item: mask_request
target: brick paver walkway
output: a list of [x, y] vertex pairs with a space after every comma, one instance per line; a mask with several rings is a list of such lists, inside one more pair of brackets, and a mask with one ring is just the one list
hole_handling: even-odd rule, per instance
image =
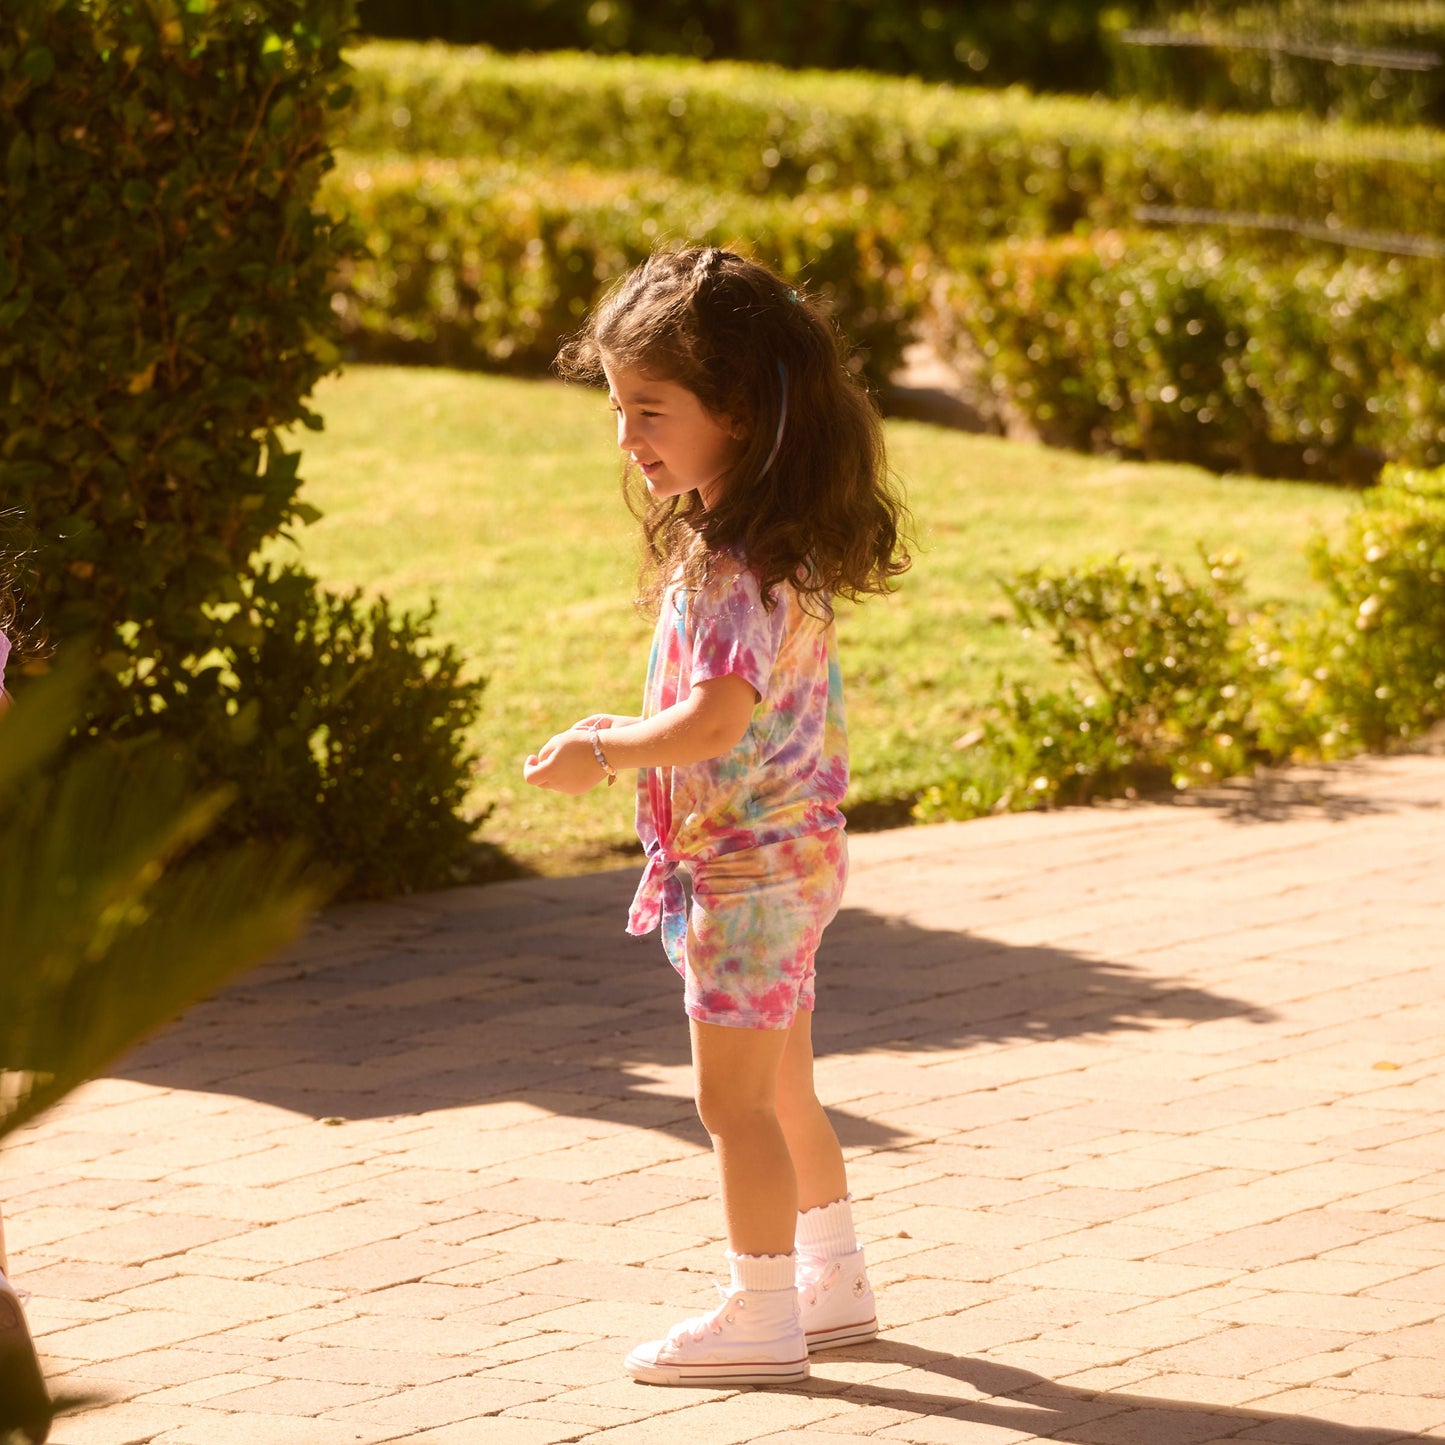
[[1197, 1445], [1222, 1440], [1329, 1445], [1445, 1437], [1445, 970], [1445, 758], [1409, 757], [1340, 767], [1190, 804], [1073, 811], [857, 837], [848, 904], [826, 941], [819, 1031], [822, 1092], [835, 1106], [887, 1333], [874, 1345], [818, 1357], [811, 1383], [786, 1390], [686, 1391], [634, 1386], [619, 1370], [624, 1348], [711, 1301], [721, 1253], [709, 1155], [691, 1110], [678, 990], [656, 944], [621, 934], [634, 872], [527, 882], [329, 911], [294, 956], [211, 1002], [23, 1136], [3, 1160], [12, 1249], [56, 1387], [109, 1400], [56, 1426], [57, 1445], [333, 1445], [381, 1441], [732, 1445], [742, 1441], [1069, 1442], [1084, 1445]]

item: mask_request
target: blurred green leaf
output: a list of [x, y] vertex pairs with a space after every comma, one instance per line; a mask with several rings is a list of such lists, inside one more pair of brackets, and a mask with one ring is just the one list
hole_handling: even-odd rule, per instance
[[336, 874], [309, 865], [296, 845], [199, 848], [229, 801], [227, 790], [193, 791], [188, 758], [158, 738], [121, 745], [101, 742], [66, 755], [60, 750], [76, 719], [89, 666], [72, 654], [0, 718], [0, 921], [5, 963], [0, 978], [0, 1138], [26, 1123], [187, 1006], [289, 941], [337, 882]]

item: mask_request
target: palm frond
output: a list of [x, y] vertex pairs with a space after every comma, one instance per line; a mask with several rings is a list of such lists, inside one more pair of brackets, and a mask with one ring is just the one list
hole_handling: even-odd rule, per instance
[[308, 865], [300, 848], [246, 845], [221, 851], [194, 850], [230, 800], [225, 790], [195, 791], [187, 758], [164, 742], [99, 743], [62, 759], [59, 755], [84, 678], [84, 672], [68, 664], [26, 693], [25, 703], [0, 719], [0, 1139], [29, 1121], [189, 1005], [291, 940], [338, 882], [335, 873]]

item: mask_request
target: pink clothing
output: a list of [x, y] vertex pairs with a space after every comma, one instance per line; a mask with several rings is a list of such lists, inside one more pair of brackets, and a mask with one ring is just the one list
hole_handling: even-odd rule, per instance
[[[665, 595], [655, 632], [645, 692], [644, 716], [649, 717], [687, 697], [696, 683], [728, 675], [741, 676], [760, 698], [742, 742], [727, 754], [695, 765], [639, 771], [636, 826], [649, 858], [629, 915], [628, 932], [641, 935], [662, 924], [664, 945], [676, 968], [686, 975], [689, 955], [701, 966], [696, 935], [689, 938], [687, 893], [677, 871], [685, 866], [693, 884], [692, 923], [699, 924], [698, 901], [709, 895], [708, 864], [748, 850], [764, 850], [775, 906], [781, 897], [776, 888], [791, 882], [792, 903], [768, 916], [793, 915], [798, 928], [772, 939], [756, 906], [747, 909], [758, 930], [748, 961], [734, 959], [733, 974], [785, 965], [801, 979], [823, 927], [836, 909], [845, 867], [845, 850], [776, 847], [793, 841], [841, 831], [848, 770], [841, 680], [833, 623], [808, 614], [794, 588], [782, 586], [772, 612], [764, 606], [756, 578], [736, 557], [720, 555], [704, 585], [692, 594], [674, 585]], [[730, 1010], [738, 1022], [773, 1013], [745, 1001]], [[709, 925], [706, 931], [737, 953], [738, 932]], [[754, 861], [738, 859], [717, 877], [744, 875]], [[743, 992], [759, 998], [772, 986], [760, 975]], [[742, 889], [726, 889], [741, 908]], [[785, 1025], [751, 1022], [754, 1028]]]
[[815, 955], [825, 928], [837, 912], [847, 875], [847, 838], [842, 827], [720, 856], [708, 863], [683, 868], [691, 888], [684, 936], [669, 952], [685, 983], [684, 1008], [689, 1016], [705, 1022], [756, 1029], [790, 1028], [798, 1010], [813, 1011], [815, 999]]
[[0, 699], [5, 696], [4, 684], [6, 667], [11, 650], [11, 644], [4, 632], [0, 630]]

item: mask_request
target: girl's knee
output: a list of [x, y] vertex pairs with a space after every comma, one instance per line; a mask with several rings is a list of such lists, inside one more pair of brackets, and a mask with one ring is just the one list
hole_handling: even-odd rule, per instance
[[709, 1135], [726, 1137], [745, 1134], [749, 1132], [777, 1128], [778, 1116], [774, 1101], [770, 1098], [741, 1096], [724, 1084], [714, 1088], [703, 1087], [698, 1090], [696, 1100], [697, 1113]]
[[804, 1083], [795, 1088], [780, 1087], [776, 1099], [776, 1114], [780, 1122], [785, 1128], [806, 1122], [816, 1117], [823, 1109], [810, 1083]]

